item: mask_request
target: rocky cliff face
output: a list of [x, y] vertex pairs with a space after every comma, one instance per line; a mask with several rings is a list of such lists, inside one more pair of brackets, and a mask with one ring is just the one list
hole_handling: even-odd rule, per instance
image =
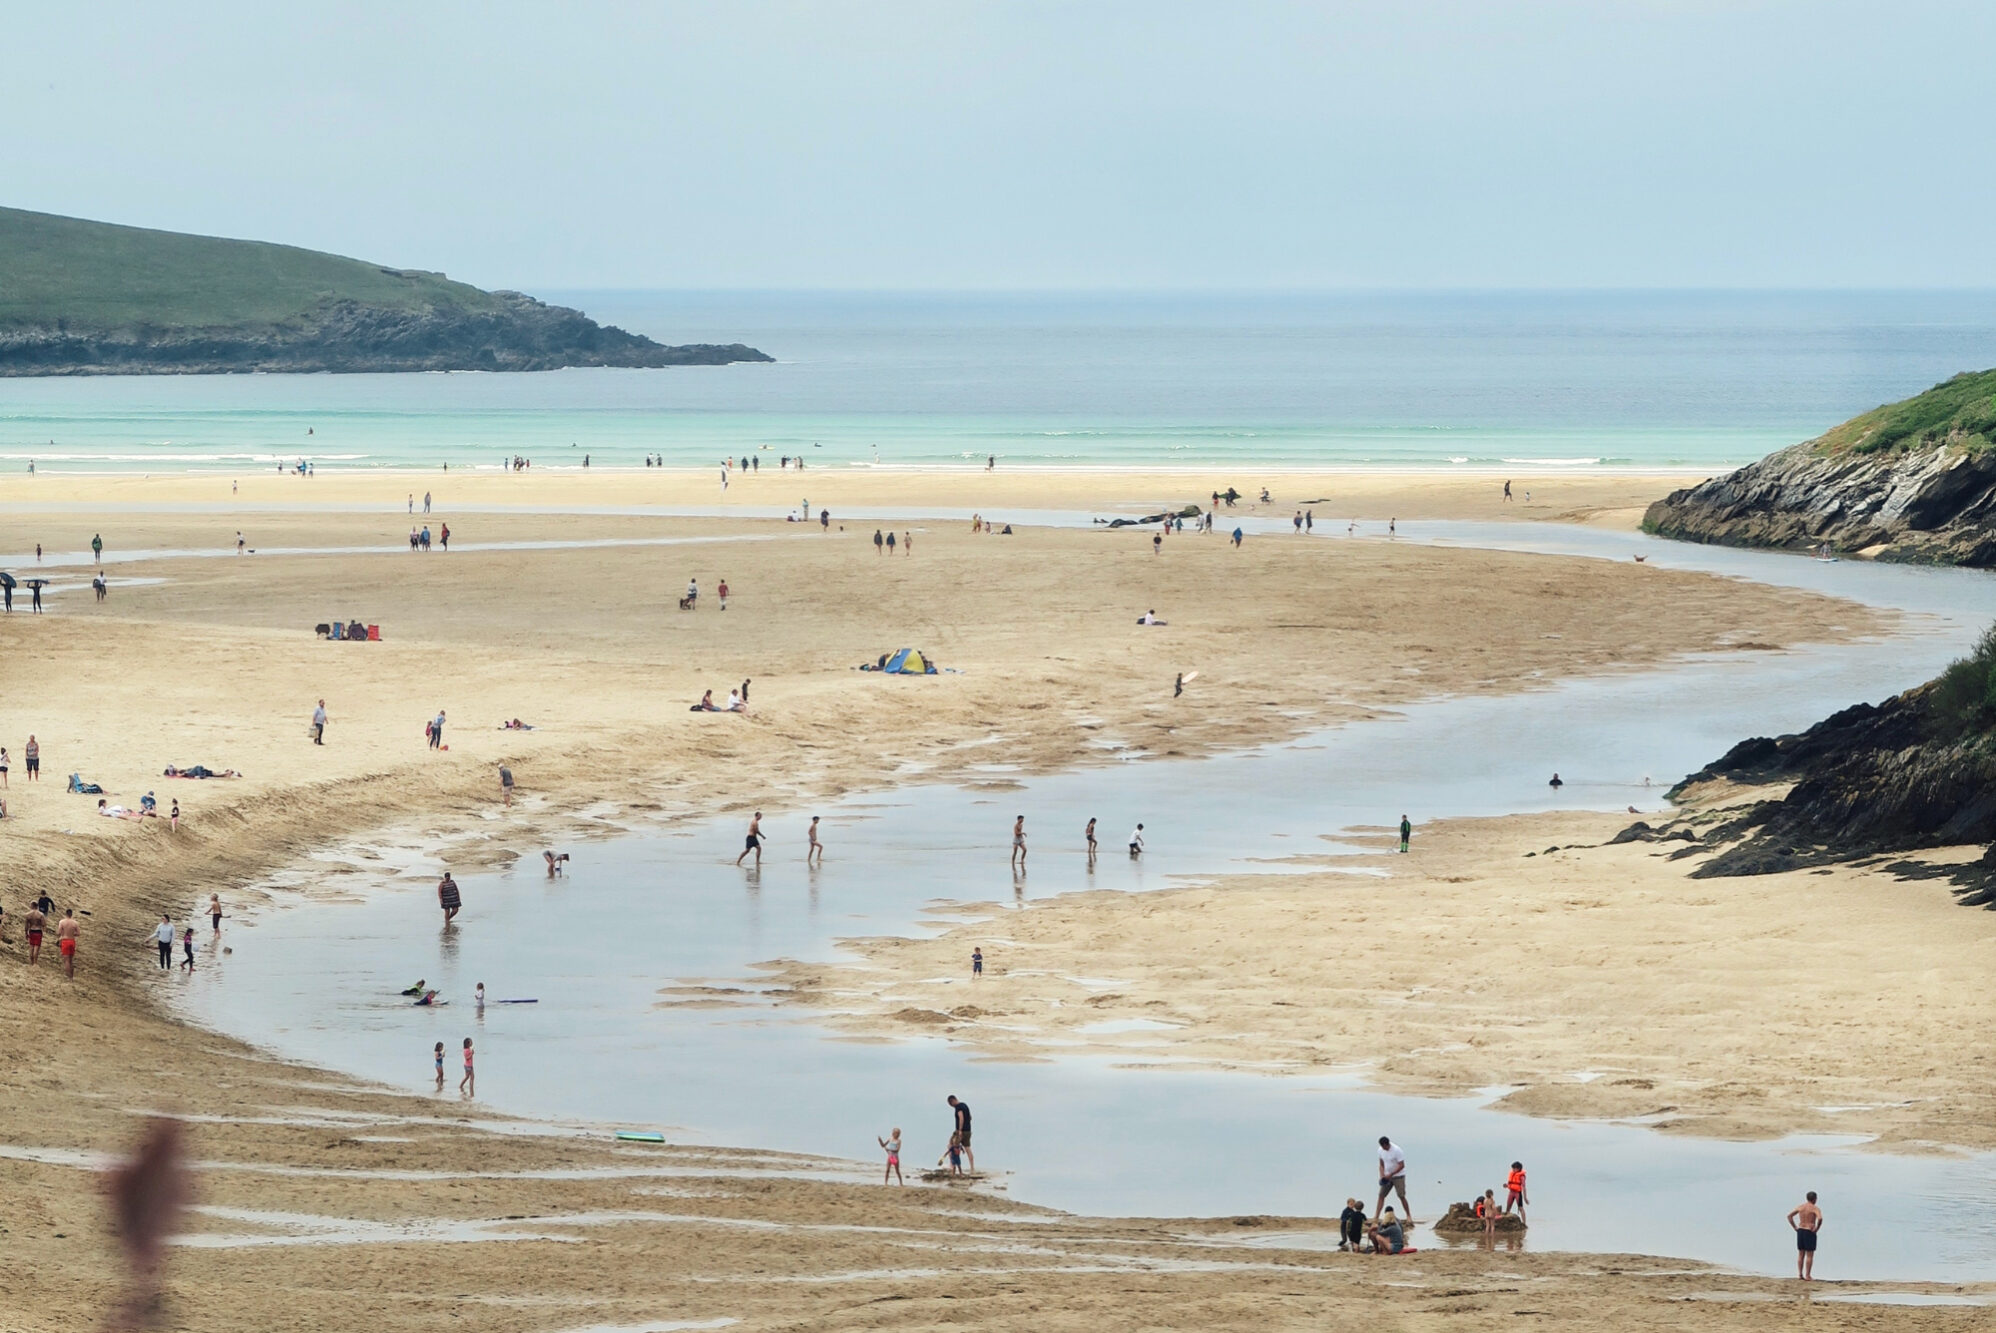
[[1806, 549], [1828, 544], [1838, 551], [1900, 561], [1996, 568], [1996, 451], [1942, 443], [1893, 452], [1828, 451], [1812, 442], [1785, 449], [1735, 472], [1674, 493], [1650, 506], [1644, 518], [1644, 529], [1668, 537], [1715, 544]]
[[[1705, 845], [1725, 848], [1693, 872], [1695, 878], [1750, 875], [1936, 847], [1996, 842], [1996, 735], [1981, 727], [1964, 728], [1942, 721], [1935, 705], [1937, 685], [1928, 685], [1876, 705], [1860, 704], [1844, 710], [1797, 735], [1746, 740], [1672, 791], [1716, 778], [1757, 785], [1793, 782], [1785, 798], [1760, 802], [1706, 836]], [[1996, 903], [1996, 848], [1979, 863], [1950, 873], [1969, 903]]]
[[552, 306], [518, 293], [502, 292], [500, 309], [483, 311], [440, 306], [417, 310], [390, 309], [346, 300], [330, 302], [303, 320], [263, 328], [165, 329], [134, 328], [105, 332], [78, 332], [47, 326], [0, 330], [0, 375], [292, 372], [529, 371], [581, 366], [652, 367], [773, 361], [767, 354], [741, 344], [670, 346], [591, 320], [577, 310]]

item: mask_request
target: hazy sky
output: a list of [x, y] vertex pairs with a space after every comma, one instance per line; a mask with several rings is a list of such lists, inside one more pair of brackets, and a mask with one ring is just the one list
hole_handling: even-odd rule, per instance
[[153, 226], [279, 240], [514, 287], [1996, 286], [1995, 5], [1991, 0], [1599, 0], [1383, 0], [1379, 3], [890, 3], [672, 3], [92, 4], [0, 0], [0, 203]]

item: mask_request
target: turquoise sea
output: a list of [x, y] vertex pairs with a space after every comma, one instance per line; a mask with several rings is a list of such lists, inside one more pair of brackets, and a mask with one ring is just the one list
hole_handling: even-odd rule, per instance
[[799, 454], [822, 466], [979, 466], [991, 454], [1009, 466], [1207, 466], [1716, 467], [1744, 462], [1960, 371], [1996, 366], [1996, 293], [1367, 293], [1274, 295], [983, 295], [587, 291], [544, 295], [665, 341], [749, 342], [779, 359], [775, 365], [507, 374], [0, 379], [0, 469], [140, 471], [269, 468], [308, 459], [321, 469], [498, 465], [518, 453], [544, 466], [639, 466], [647, 454], [692, 466], [730, 456]]

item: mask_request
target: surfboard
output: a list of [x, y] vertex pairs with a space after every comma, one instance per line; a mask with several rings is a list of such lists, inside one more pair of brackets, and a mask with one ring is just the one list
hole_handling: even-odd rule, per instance
[[616, 1131], [615, 1139], [622, 1141], [663, 1144], [664, 1139], [663, 1133], [643, 1131]]
[[536, 1004], [539, 1002], [537, 998], [529, 998], [527, 999], [502, 999], [495, 1002], [499, 1004]]

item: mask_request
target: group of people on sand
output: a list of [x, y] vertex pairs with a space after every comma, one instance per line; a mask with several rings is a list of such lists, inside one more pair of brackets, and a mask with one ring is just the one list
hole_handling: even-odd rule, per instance
[[725, 704], [715, 704], [713, 689], [705, 690], [700, 701], [690, 707], [689, 711], [704, 712], [749, 713], [748, 694], [751, 681], [746, 678], [740, 685], [730, 691]]
[[[1386, 1134], [1377, 1139], [1378, 1191], [1372, 1217], [1368, 1218], [1359, 1199], [1348, 1198], [1340, 1217], [1340, 1251], [1387, 1255], [1408, 1254], [1407, 1228], [1415, 1224], [1406, 1188], [1407, 1159], [1404, 1150]], [[1513, 1161], [1506, 1183], [1507, 1200], [1499, 1209], [1494, 1190], [1487, 1190], [1475, 1203], [1476, 1216], [1482, 1220], [1485, 1237], [1494, 1237], [1498, 1217], [1516, 1212], [1522, 1221], [1527, 1203], [1525, 1170], [1521, 1162]], [[1388, 1198], [1398, 1198], [1400, 1212], [1388, 1206]]]
[[[953, 1094], [945, 1099], [952, 1112], [952, 1129], [944, 1151], [936, 1163], [939, 1169], [947, 1165], [948, 1177], [965, 1177], [976, 1173], [972, 1141], [972, 1118], [969, 1104]], [[901, 1167], [902, 1129], [895, 1126], [888, 1137], [876, 1137], [887, 1157], [882, 1184], [895, 1183], [906, 1186]]]
[[[877, 528], [872, 540], [877, 553], [894, 554], [897, 548], [897, 537], [895, 532], [891, 530], [883, 531]], [[905, 554], [912, 555], [912, 532], [903, 532], [899, 538], [898, 546]]]
[[[424, 524], [420, 528], [412, 527], [409, 537], [409, 546], [412, 551], [429, 552], [432, 546], [432, 534], [428, 525]], [[450, 535], [450, 530], [447, 523], [442, 523], [438, 535], [440, 548], [447, 552]]]
[[[28, 966], [38, 965], [55, 908], [55, 904], [44, 889], [30, 904], [24, 916], [23, 924]], [[79, 909], [72, 906], [65, 909], [61, 918], [55, 921], [53, 928], [66, 976], [73, 979], [75, 974], [75, 958], [80, 938], [81, 925], [77, 918]]]
[[[748, 856], [753, 855], [755, 868], [760, 868], [764, 838], [761, 827], [763, 815], [759, 810], [753, 813], [748, 828], [743, 849], [734, 864], [739, 867]], [[823, 845], [819, 838], [820, 816], [813, 815], [807, 827], [807, 841], [806, 864], [813, 867], [822, 864]]]

